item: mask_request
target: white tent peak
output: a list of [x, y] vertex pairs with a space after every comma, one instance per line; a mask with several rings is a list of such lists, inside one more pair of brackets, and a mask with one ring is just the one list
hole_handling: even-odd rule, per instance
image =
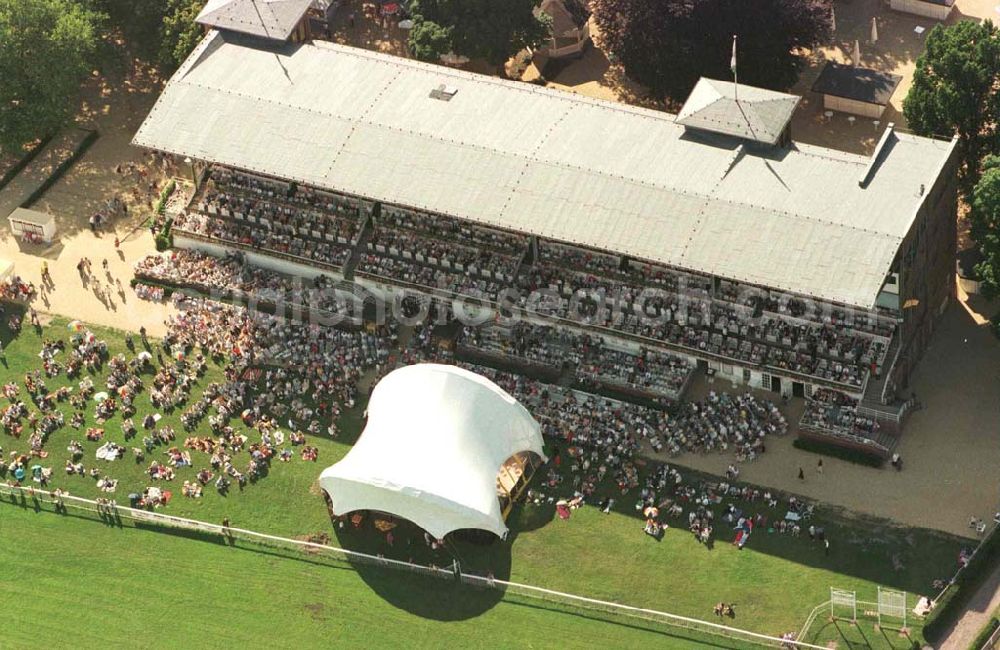
[[359, 440], [341, 461], [321, 472], [320, 483], [331, 499], [333, 512], [339, 516], [356, 510], [372, 510], [390, 513], [411, 521], [439, 539], [455, 530], [469, 528], [488, 530], [503, 538], [507, 533], [497, 492], [497, 476], [503, 464], [516, 453], [531, 452], [544, 459], [540, 427], [527, 410], [505, 391], [486, 378], [453, 365], [419, 364], [396, 369], [380, 381], [373, 391], [368, 406], [368, 422]]

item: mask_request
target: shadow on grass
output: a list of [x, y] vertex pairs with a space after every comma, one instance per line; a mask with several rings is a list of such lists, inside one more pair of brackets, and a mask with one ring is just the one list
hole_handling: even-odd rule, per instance
[[[505, 541], [482, 531], [457, 531], [448, 535], [444, 545], [435, 549], [427, 545], [423, 531], [413, 523], [396, 518], [391, 546], [386, 536], [375, 530], [367, 520], [359, 529], [348, 524], [342, 527], [334, 526], [339, 546], [347, 550], [451, 570], [457, 562], [462, 571], [484, 575], [491, 574], [502, 581], [510, 578], [512, 534]], [[444, 621], [464, 620], [478, 616], [496, 606], [503, 598], [503, 589], [480, 590], [453, 582], [452, 589], [442, 586], [453, 580], [420, 576], [435, 587], [431, 592], [414, 588], [410, 581], [399, 580], [407, 572], [374, 564], [359, 558], [350, 562], [363, 581], [377, 594], [392, 605], [423, 618]]]

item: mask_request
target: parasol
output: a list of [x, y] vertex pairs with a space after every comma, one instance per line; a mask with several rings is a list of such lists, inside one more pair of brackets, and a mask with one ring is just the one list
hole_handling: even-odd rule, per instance
[[74, 320], [68, 323], [68, 327], [71, 331], [78, 332], [82, 331], [84, 328], [84, 324], [79, 320]]
[[103, 391], [102, 392], [96, 393], [93, 398], [95, 402], [102, 402], [108, 398], [109, 394]]
[[388, 520], [380, 519], [376, 519], [374, 523], [375, 528], [381, 532], [385, 533], [397, 527], [397, 523]]

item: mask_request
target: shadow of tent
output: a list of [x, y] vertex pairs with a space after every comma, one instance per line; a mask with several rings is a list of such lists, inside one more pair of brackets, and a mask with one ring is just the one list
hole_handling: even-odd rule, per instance
[[529, 532], [542, 528], [554, 519], [556, 511], [554, 504], [543, 503], [539, 505], [527, 504], [522, 497], [514, 505], [507, 519], [507, 524], [510, 530], [507, 542], [512, 544], [518, 533]]
[[[353, 558], [348, 561], [364, 582], [385, 601], [416, 616], [439, 621], [454, 621], [474, 618], [493, 608], [503, 599], [504, 591], [499, 588], [481, 588], [462, 583], [457, 578], [449, 576], [436, 577], [363, 558]], [[462, 562], [462, 557], [474, 547], [477, 560], [487, 558], [494, 576], [506, 580], [510, 576], [512, 536], [505, 541], [492, 536], [492, 542], [484, 543], [478, 531], [455, 531], [446, 538], [447, 563], [441, 554], [430, 559], [430, 551], [423, 542], [423, 531], [410, 522], [399, 520], [394, 548], [390, 549], [381, 534], [371, 529], [335, 528], [338, 544], [345, 549], [369, 555], [385, 551], [384, 555], [393, 559], [413, 562], [425, 566], [433, 564], [450, 571], [452, 559]], [[488, 569], [463, 566], [463, 571], [484, 575]]]

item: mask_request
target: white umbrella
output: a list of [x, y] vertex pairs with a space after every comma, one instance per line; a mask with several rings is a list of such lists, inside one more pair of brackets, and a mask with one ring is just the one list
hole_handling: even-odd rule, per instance
[[469, 58], [463, 55], [458, 55], [453, 52], [449, 52], [441, 55], [440, 58], [441, 62], [447, 65], [462, 65], [469, 62]]
[[877, 24], [875, 16], [873, 17], [871, 27], [871, 41], [873, 44], [877, 42], [878, 38]]
[[404, 19], [397, 24], [400, 29], [407, 30], [414, 28], [414, 21], [410, 19]]
[[102, 402], [108, 398], [109, 394], [106, 392], [98, 392], [93, 397], [94, 401], [98, 402]]
[[856, 67], [860, 65], [860, 58], [861, 60], [859, 41], [856, 39], [854, 43], [854, 47], [852, 57], [852, 65]]

